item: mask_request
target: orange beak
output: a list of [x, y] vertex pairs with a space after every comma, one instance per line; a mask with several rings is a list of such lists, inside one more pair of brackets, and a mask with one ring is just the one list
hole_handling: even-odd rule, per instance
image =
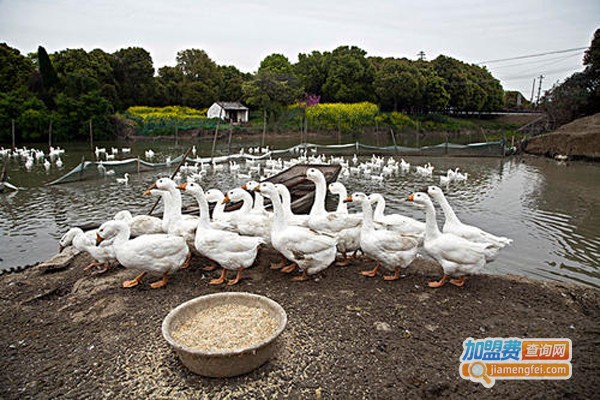
[[348, 196], [347, 198], [342, 201], [345, 203], [352, 202], [353, 200], [352, 196]]
[[257, 186], [252, 190], [256, 192], [261, 192], [261, 191], [259, 186]]
[[182, 184], [181, 184], [176, 187], [179, 189], [185, 191], [187, 187], [187, 182]]
[[247, 187], [247, 186], [245, 183], [241, 188], [244, 190], [248, 190]]
[[407, 199], [409, 201], [414, 201], [414, 194], [410, 194]]
[[227, 204], [231, 201], [228, 195], [225, 195], [225, 196], [222, 201], [222, 204]]
[[153, 184], [149, 187], [148, 188], [143, 194], [146, 195], [150, 195], [151, 193], [150, 191], [157, 188], [155, 183]]
[[104, 240], [97, 232], [96, 237], [96, 246], [97, 246]]

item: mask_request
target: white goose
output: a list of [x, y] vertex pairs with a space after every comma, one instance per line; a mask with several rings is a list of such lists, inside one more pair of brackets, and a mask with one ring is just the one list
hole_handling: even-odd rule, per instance
[[194, 240], [195, 232], [198, 222], [198, 217], [182, 214], [182, 202], [181, 195], [174, 181], [168, 178], [159, 178], [154, 184], [149, 187], [147, 191], [155, 189], [166, 191], [170, 194], [170, 197], [164, 197], [165, 203], [164, 207], [168, 210], [169, 217], [167, 219], [167, 223], [163, 225], [163, 230], [170, 234], [184, 237], [191, 247]]
[[306, 174], [307, 178], [315, 183], [315, 199], [309, 215], [309, 227], [318, 231], [334, 235], [337, 240], [337, 247], [339, 252], [342, 253], [344, 260], [340, 262], [342, 265], [347, 263], [346, 252], [356, 252], [360, 247], [360, 227], [363, 217], [355, 214], [344, 214], [327, 212], [325, 208], [326, 188], [326, 179], [321, 171], [315, 168], [308, 168]]
[[288, 188], [282, 184], [274, 184], [281, 198], [283, 209], [287, 224], [308, 227], [308, 222], [309, 216], [305, 214], [294, 214], [291, 207], [291, 195]]
[[264, 201], [263, 196], [259, 193], [253, 191], [259, 184], [257, 181], [251, 180], [242, 186], [243, 191], [244, 190], [250, 191], [254, 193], [253, 207], [251, 212], [255, 214], [260, 214], [267, 215], [268, 213], [264, 207]]
[[143, 272], [131, 280], [124, 281], [122, 286], [128, 288], [136, 286], [147, 273], [162, 273], [162, 280], [150, 284], [151, 288], [158, 288], [166, 285], [170, 274], [189, 262], [189, 249], [185, 241], [182, 237], [164, 234], [157, 234], [145, 235], [129, 240], [130, 234], [129, 226], [124, 221], [107, 221], [100, 226], [97, 233], [97, 245], [105, 240], [114, 239], [112, 242], [116, 257], [120, 264], [127, 268], [142, 270]]
[[327, 187], [331, 193], [339, 195], [338, 206], [337, 204], [336, 213], [341, 214], [348, 214], [347, 203], [344, 201], [347, 197], [347, 190], [345, 186], [340, 182], [333, 182]]
[[205, 197], [208, 203], [215, 203], [213, 210], [212, 219], [215, 221], [228, 221], [229, 219], [228, 213], [225, 213], [225, 207], [226, 205], [223, 201], [225, 195], [218, 189], [211, 189], [205, 192]]
[[209, 283], [213, 285], [225, 283], [226, 279], [227, 270], [237, 270], [237, 274], [235, 279], [228, 281], [227, 285], [233, 285], [239, 282], [241, 278], [243, 270], [250, 267], [256, 258], [259, 244], [266, 243], [261, 237], [243, 236], [236, 233], [213, 228], [210, 223], [208, 202], [200, 185], [193, 183], [178, 185], [184, 191], [191, 194], [197, 199], [200, 210], [200, 217], [196, 233], [194, 244], [198, 252], [217, 263], [223, 268], [221, 276], [217, 279], [213, 279]]
[[91, 263], [84, 268], [84, 270], [88, 270], [93, 267], [98, 266], [103, 266], [103, 269], [96, 273], [102, 273], [108, 270], [110, 263], [116, 261], [115, 253], [111, 243], [108, 242], [104, 243], [100, 246], [95, 246], [93, 239], [95, 235], [94, 231], [89, 231], [94, 234], [90, 236], [85, 234], [81, 228], [72, 228], [62, 236], [59, 242], [60, 250], [61, 251], [66, 247], [72, 244], [78, 251], [84, 251], [91, 255], [96, 261]]
[[441, 188], [434, 186], [428, 186], [427, 191], [428, 195], [436, 201], [441, 207], [444, 213], [445, 221], [442, 231], [445, 233], [451, 233], [464, 238], [468, 240], [480, 243], [486, 243], [491, 244], [498, 250], [512, 243], [512, 239], [504, 237], [496, 236], [474, 226], [462, 223], [456, 215], [446, 198]]
[[280, 197], [277, 190], [273, 184], [269, 182], [262, 182], [256, 190], [272, 200], [274, 212], [274, 217], [271, 229], [272, 246], [285, 257], [298, 265], [304, 274], [292, 280], [301, 281], [308, 279], [308, 275], [313, 275], [325, 269], [335, 260], [336, 252], [336, 239], [332, 236], [320, 233], [304, 227], [288, 225], [286, 221], [283, 208]]
[[383, 195], [376, 193], [372, 193], [368, 197], [371, 204], [376, 203], [376, 206], [373, 214], [373, 218], [376, 224], [383, 225], [378, 227], [396, 231], [402, 234], [415, 236], [422, 244], [425, 232], [425, 223], [421, 222], [409, 217], [398, 214], [384, 214], [386, 203]]
[[[237, 232], [243, 235], [254, 236], [260, 236], [269, 244], [270, 240], [272, 216], [260, 213], [244, 212], [238, 212], [231, 216], [230, 222], [234, 227]], [[245, 205], [252, 203], [252, 194], [241, 188], [236, 188], [227, 192], [222, 202], [226, 204], [232, 201], [234, 202], [243, 201]]]
[[483, 243], [476, 243], [450, 233], [441, 233], [437, 225], [435, 209], [431, 200], [427, 194], [419, 192], [410, 195], [407, 200], [412, 201], [425, 207], [426, 215], [426, 231], [424, 243], [424, 249], [443, 267], [444, 275], [441, 280], [434, 282], [429, 282], [429, 287], [435, 288], [443, 286], [450, 277], [459, 277], [450, 279], [450, 283], [459, 286], [463, 286], [464, 282], [464, 276], [479, 273], [485, 266], [490, 252], [495, 252], [493, 246]]
[[362, 207], [363, 220], [360, 235], [360, 248], [366, 255], [374, 259], [378, 262], [374, 269], [369, 271], [362, 271], [361, 274], [365, 276], [374, 277], [381, 266], [395, 273], [390, 276], [384, 276], [384, 280], [396, 280], [400, 278], [400, 272], [402, 268], [406, 268], [417, 257], [418, 241], [413, 237], [404, 235], [395, 231], [384, 229], [375, 229], [373, 218], [373, 213], [369, 199], [364, 193], [356, 192], [344, 200], [347, 202], [359, 203]]
[[[132, 216], [131, 212], [127, 210], [121, 210], [112, 218], [115, 220], [120, 220], [126, 222], [130, 228], [130, 233], [132, 238], [146, 234], [150, 234], [163, 233], [162, 224], [163, 220], [154, 216], [146, 215], [140, 215]], [[159, 193], [163, 193], [167, 194], [169, 193], [155, 190], [155, 196]]]

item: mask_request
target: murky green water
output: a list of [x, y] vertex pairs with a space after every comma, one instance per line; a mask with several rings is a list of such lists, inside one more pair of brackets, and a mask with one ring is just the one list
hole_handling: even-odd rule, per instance
[[[352, 176], [342, 179], [350, 191], [379, 192], [385, 195], [388, 204], [387, 213], [398, 212], [424, 220], [424, 213], [411, 204], [398, 202], [415, 188], [428, 184], [439, 184], [439, 176], [449, 168], [458, 168], [470, 174], [466, 183], [453, 183], [444, 191], [461, 219], [491, 232], [513, 238], [515, 242], [503, 251], [489, 267], [491, 273], [510, 273], [580, 283], [600, 287], [600, 197], [600, 165], [583, 162], [560, 164], [552, 160], [533, 158], [476, 158], [418, 157], [403, 157], [412, 164], [411, 172], [397, 175], [382, 182]], [[56, 253], [60, 236], [71, 226], [106, 220], [120, 210], [127, 209], [135, 214], [148, 212], [155, 200], [141, 194], [157, 177], [171, 174], [174, 168], [132, 174], [127, 185], [117, 183], [116, 179], [122, 172], [115, 168], [116, 176], [48, 187], [41, 185], [65, 173], [81, 161], [82, 156], [91, 161], [93, 154], [85, 145], [63, 145], [67, 151], [63, 159], [65, 165], [59, 170], [54, 165], [48, 173], [41, 164], [35, 164], [30, 173], [24, 171], [23, 162], [10, 161], [8, 165], [12, 184], [27, 187], [24, 191], [0, 194], [0, 269], [30, 264], [46, 259]], [[176, 147], [171, 143], [138, 142], [127, 157], [141, 155], [150, 147], [158, 154], [153, 161], [164, 161], [167, 156], [173, 157], [184, 152], [187, 144]], [[217, 187], [223, 190], [243, 184], [243, 180], [236, 178], [226, 170], [217, 173], [209, 172], [202, 183], [205, 188]], [[414, 173], [414, 166], [430, 162], [436, 167], [432, 178], [424, 178]], [[257, 142], [247, 138], [235, 138], [231, 146], [234, 152]], [[198, 153], [205, 156], [210, 152], [211, 142], [197, 144]], [[298, 139], [283, 139], [274, 148], [285, 148], [298, 143]], [[111, 143], [120, 148], [125, 144]], [[106, 148], [111, 144], [100, 143]]]

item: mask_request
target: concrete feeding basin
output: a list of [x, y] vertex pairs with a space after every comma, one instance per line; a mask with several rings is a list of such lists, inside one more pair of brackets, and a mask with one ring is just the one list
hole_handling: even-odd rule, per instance
[[[171, 310], [162, 323], [162, 335], [178, 355], [183, 364], [194, 373], [209, 377], [230, 377], [248, 373], [268, 361], [276, 350], [276, 340], [287, 324], [287, 316], [285, 310], [276, 302], [264, 296], [249, 293], [237, 292], [206, 295], [195, 298], [184, 303]], [[216, 341], [218, 345], [225, 343], [229, 340], [227, 326], [236, 326], [235, 331], [230, 334], [237, 337], [250, 332], [244, 332], [243, 328], [237, 329], [236, 310], [254, 310], [262, 316], [259, 320], [251, 321], [255, 327], [260, 328], [270, 324], [272, 328], [266, 336], [237, 345], [230, 349], [211, 347], [211, 340]], [[214, 319], [207, 315], [213, 311], [218, 311]], [[221, 310], [231, 310], [229, 314]], [[191, 331], [189, 326], [196, 326]], [[191, 345], [190, 341], [198, 344]]]

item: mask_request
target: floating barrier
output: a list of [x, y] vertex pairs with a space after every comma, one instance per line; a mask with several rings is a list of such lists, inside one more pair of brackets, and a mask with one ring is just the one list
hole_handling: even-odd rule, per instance
[[[391, 155], [458, 156], [487, 157], [502, 157], [504, 153], [504, 140], [464, 145], [449, 143], [444, 143], [432, 146], [425, 146], [418, 148], [399, 146], [375, 146], [363, 144], [359, 142], [335, 145], [324, 145], [309, 143], [299, 144], [286, 149], [270, 150], [260, 155], [241, 153], [220, 156], [187, 158], [186, 162], [202, 164], [219, 164], [231, 161], [244, 160], [258, 161], [285, 154], [296, 155], [309, 150], [332, 154], [355, 154], [359, 155], [363, 152]], [[137, 158], [115, 161], [84, 161], [67, 173], [59, 178], [46, 184], [47, 186], [87, 179], [86, 172], [101, 165], [105, 168], [118, 168], [120, 172], [133, 171], [143, 171], [161, 168], [165, 168], [182, 161], [184, 156], [180, 155], [168, 163], [151, 163]]]

